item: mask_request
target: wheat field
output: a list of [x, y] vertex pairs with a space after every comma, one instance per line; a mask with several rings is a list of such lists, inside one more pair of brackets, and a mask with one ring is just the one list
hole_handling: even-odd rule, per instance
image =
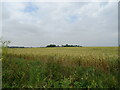
[[3, 87], [8, 87], [37, 88], [94, 88], [99, 87], [97, 88], [119, 87], [118, 76], [118, 47], [56, 47], [52, 48], [8, 48], [8, 51], [5, 60], [3, 60]]

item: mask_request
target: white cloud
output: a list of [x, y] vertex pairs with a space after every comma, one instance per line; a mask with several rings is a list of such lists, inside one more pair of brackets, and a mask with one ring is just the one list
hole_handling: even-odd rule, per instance
[[0, 0], [3, 2], [118, 2], [120, 0]]
[[17, 45], [36, 46], [44, 46], [51, 43], [62, 44], [70, 43], [71, 44], [81, 44], [87, 46], [112, 46], [117, 45], [117, 32], [118, 34], [117, 27], [117, 18], [118, 20], [117, 11], [117, 3], [110, 3], [112, 2], [106, 3], [101, 2], [93, 3], [88, 3], [90, 2], [85, 3], [81, 2], [77, 3], [41, 3], [35, 2], [29, 3], [25, 3], [21, 2], [23, 3], [4, 3], [3, 10], [3, 31], [4, 39], [6, 39], [11, 40], [13, 45]]

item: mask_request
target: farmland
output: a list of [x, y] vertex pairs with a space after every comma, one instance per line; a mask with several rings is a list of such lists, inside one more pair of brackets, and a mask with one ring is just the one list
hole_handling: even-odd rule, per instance
[[3, 53], [2, 68], [3, 69], [2, 76], [2, 80], [3, 88], [108, 88], [119, 87], [118, 70], [118, 47], [55, 47], [53, 48], [9, 48], [7, 49], [7, 53], [4, 55]]

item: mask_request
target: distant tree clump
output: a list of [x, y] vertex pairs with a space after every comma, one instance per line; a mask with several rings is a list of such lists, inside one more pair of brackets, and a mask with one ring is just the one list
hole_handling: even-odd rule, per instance
[[83, 47], [79, 45], [69, 45], [69, 44], [58, 46], [60, 45], [51, 44], [46, 46], [47, 47]]
[[56, 45], [54, 44], [50, 44], [50, 45], [45, 46], [47, 47], [56, 47]]
[[62, 45], [62, 47], [83, 47], [78, 45], [73, 45], [65, 44], [67, 45]]

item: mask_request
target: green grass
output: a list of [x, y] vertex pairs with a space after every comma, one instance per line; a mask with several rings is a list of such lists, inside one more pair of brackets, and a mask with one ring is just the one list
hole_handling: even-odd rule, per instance
[[118, 78], [118, 52], [117, 47], [77, 47], [71, 48], [72, 47], [68, 48], [27, 48], [19, 49], [21, 48], [13, 49], [8, 49], [8, 53], [4, 57], [2, 61], [3, 65], [3, 67], [2, 65], [3, 70], [2, 77], [3, 75], [3, 80], [2, 85], [3, 83], [3, 88], [114, 88], [118, 88], [120, 84], [119, 85]]

